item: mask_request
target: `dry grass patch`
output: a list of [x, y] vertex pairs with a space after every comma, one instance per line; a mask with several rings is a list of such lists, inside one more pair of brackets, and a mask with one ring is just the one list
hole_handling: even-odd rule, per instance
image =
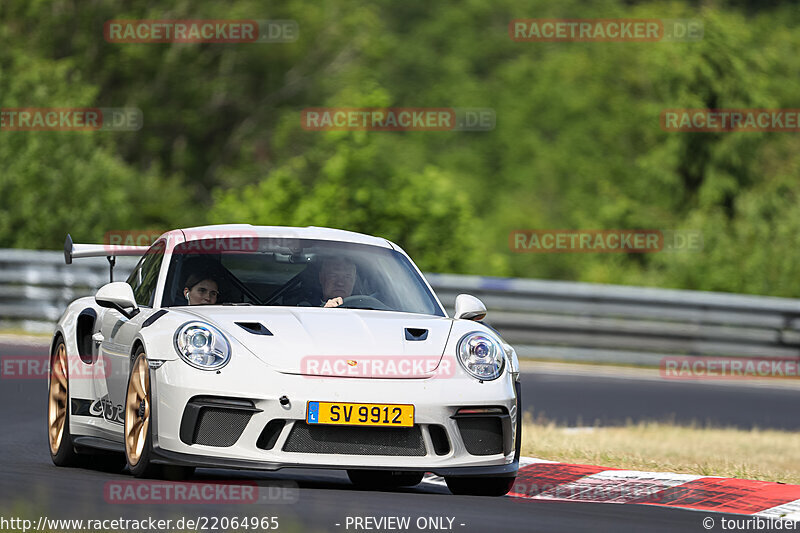
[[572, 429], [541, 421], [533, 421], [529, 415], [524, 420], [522, 455], [570, 463], [589, 464], [635, 470], [671, 472], [713, 476], [731, 477], [800, 484], [800, 433], [772, 430], [743, 430], [732, 428], [708, 428], [697, 425], [687, 426], [651, 422], [627, 425], [623, 427]]

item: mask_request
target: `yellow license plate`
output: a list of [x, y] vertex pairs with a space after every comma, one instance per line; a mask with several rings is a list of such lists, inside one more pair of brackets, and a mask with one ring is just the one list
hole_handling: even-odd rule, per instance
[[371, 426], [406, 427], [412, 427], [414, 423], [414, 406], [409, 404], [374, 404], [327, 402], [309, 401], [307, 405], [307, 424], [325, 424]]

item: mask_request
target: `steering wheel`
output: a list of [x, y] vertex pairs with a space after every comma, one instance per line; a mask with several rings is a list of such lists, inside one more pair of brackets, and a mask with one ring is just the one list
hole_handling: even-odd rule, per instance
[[369, 308], [379, 310], [390, 310], [392, 309], [375, 297], [368, 295], [353, 295], [343, 298], [343, 304], [339, 307], [360, 308], [365, 309]]

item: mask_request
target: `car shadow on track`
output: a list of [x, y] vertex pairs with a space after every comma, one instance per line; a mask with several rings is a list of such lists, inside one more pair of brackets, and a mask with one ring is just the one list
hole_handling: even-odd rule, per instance
[[344, 472], [329, 470], [322, 470], [305, 469], [289, 472], [270, 472], [218, 470], [209, 470], [199, 469], [190, 481], [207, 482], [255, 481], [258, 485], [274, 483], [279, 484], [294, 483], [299, 489], [334, 490], [342, 490], [358, 492], [375, 492], [415, 494], [438, 494], [451, 495], [450, 491], [444, 486], [424, 482], [417, 486], [386, 489], [361, 488], [351, 483]]

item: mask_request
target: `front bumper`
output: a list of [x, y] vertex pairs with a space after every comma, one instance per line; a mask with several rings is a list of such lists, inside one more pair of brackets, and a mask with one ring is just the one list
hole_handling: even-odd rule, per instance
[[[342, 469], [346, 467], [337, 465], [314, 465], [304, 464], [270, 463], [259, 461], [240, 460], [173, 452], [154, 448], [153, 463], [206, 468], [217, 468], [251, 470], [267, 470], [272, 471], [284, 468], [305, 468]], [[431, 472], [437, 476], [492, 477], [516, 477], [520, 462], [516, 460], [511, 463], [494, 466], [462, 467], [436, 467], [432, 469], [423, 467], [410, 467], [406, 465], [393, 467], [381, 466], [370, 467], [369, 470], [388, 470], [417, 471]]]
[[[512, 376], [507, 373], [497, 380], [482, 383], [462, 372], [447, 377], [414, 379], [322, 378], [278, 373], [260, 361], [243, 358], [231, 361], [220, 373], [197, 370], [179, 360], [167, 361], [159, 369], [151, 369], [151, 392], [153, 396], [153, 447], [155, 462], [190, 466], [266, 470], [285, 468], [384, 469], [410, 471], [427, 471], [442, 475], [513, 477], [518, 469], [518, 456], [515, 449], [518, 410], [517, 391]], [[391, 404], [410, 403], [415, 406], [415, 428], [419, 429], [423, 450], [415, 456], [404, 455], [329, 453], [303, 453], [284, 449], [295, 425], [305, 425], [307, 401], [330, 401]], [[245, 427], [231, 445], [217, 446], [187, 442], [184, 419], [190, 402], [198, 397], [236, 398], [253, 406]], [[504, 410], [510, 423], [504, 426], [502, 451], [487, 455], [473, 455], [454, 417], [459, 408], [495, 407]], [[259, 438], [269, 422], [274, 420], [286, 421], [269, 450], [258, 446]], [[434, 425], [444, 429], [449, 445], [446, 453], [434, 444], [430, 429]]]

